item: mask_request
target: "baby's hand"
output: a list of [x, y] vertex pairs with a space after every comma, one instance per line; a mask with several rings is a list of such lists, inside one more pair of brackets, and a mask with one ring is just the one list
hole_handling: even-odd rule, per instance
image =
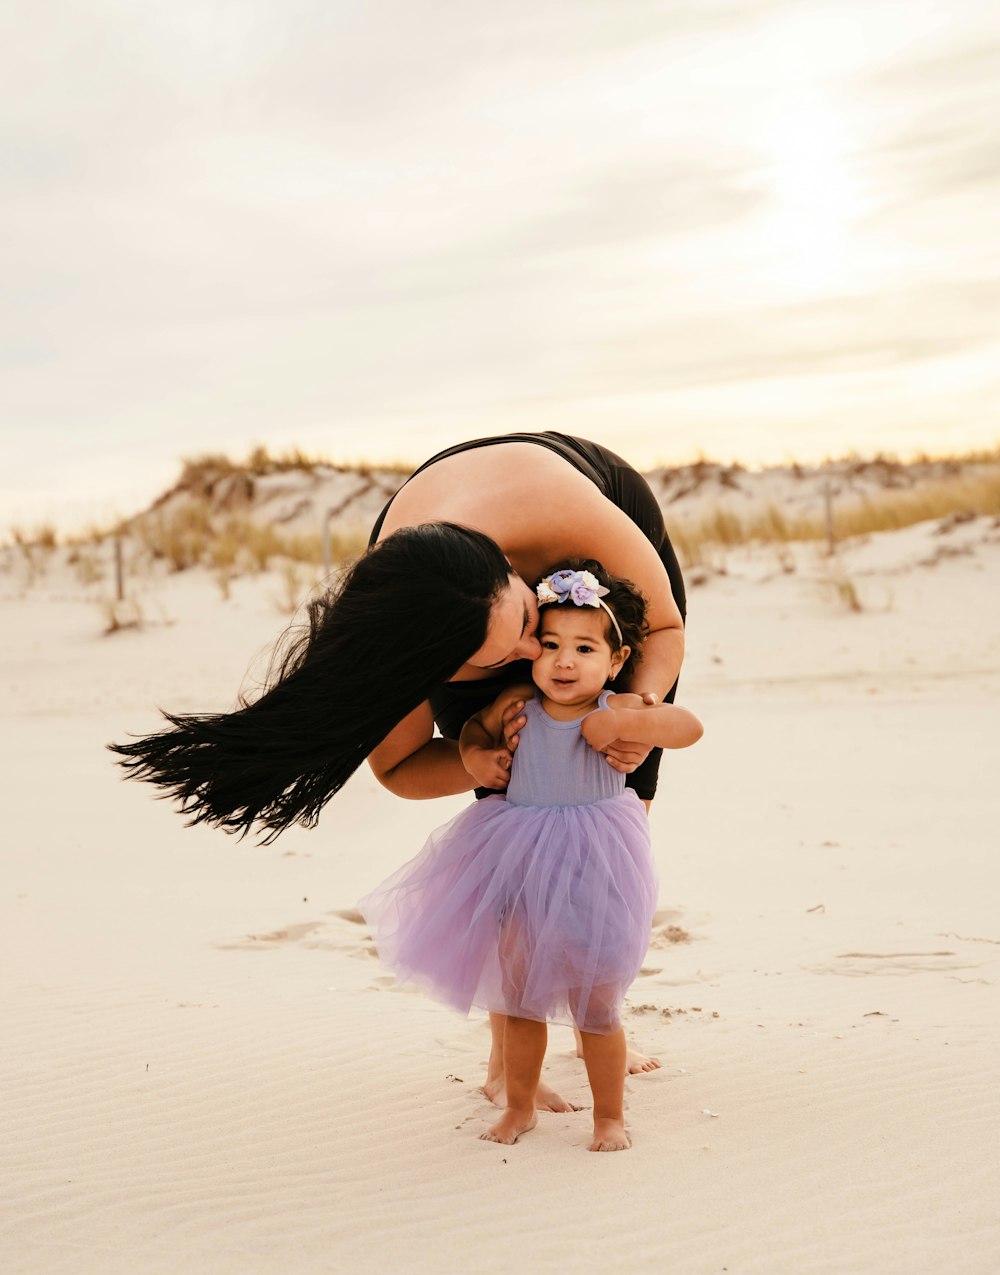
[[476, 781], [476, 786], [504, 791], [509, 783], [513, 754], [519, 741], [519, 731], [527, 719], [523, 716], [524, 700], [516, 700], [506, 707], [500, 719], [498, 737], [485, 725], [482, 714], [476, 714], [466, 722], [460, 735], [459, 752], [465, 770]]
[[462, 762], [466, 770], [475, 780], [477, 786], [498, 790], [505, 790], [509, 782], [512, 755], [505, 747], [493, 748], [463, 747], [461, 751]]

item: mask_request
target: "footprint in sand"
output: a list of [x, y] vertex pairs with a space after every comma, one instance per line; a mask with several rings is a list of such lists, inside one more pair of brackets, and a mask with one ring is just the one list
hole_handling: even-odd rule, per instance
[[[332, 946], [336, 946], [352, 957], [361, 958], [377, 957], [377, 951], [367, 928], [359, 935], [354, 928], [345, 934], [345, 941]], [[355, 909], [337, 909], [327, 914], [353, 927], [367, 927], [367, 923], [363, 915]]]
[[691, 943], [693, 939], [691, 933], [678, 924], [669, 924], [653, 930], [650, 941], [650, 947], [658, 949], [666, 948], [674, 945]]
[[299, 942], [310, 934], [322, 928], [322, 922], [307, 922], [287, 926], [273, 931], [246, 935], [238, 939], [219, 943], [215, 945], [222, 950], [253, 949], [266, 949], [285, 944]]
[[215, 944], [222, 950], [266, 950], [297, 943], [306, 948], [338, 951], [355, 958], [364, 959], [373, 957], [377, 954], [367, 930], [359, 930], [358, 926], [364, 926], [364, 918], [356, 911], [347, 909], [326, 914], [335, 919], [332, 924], [325, 920], [293, 923], [277, 929], [252, 933]]
[[653, 916], [650, 944], [651, 949], [662, 949], [677, 945], [691, 943], [699, 937], [692, 933], [687, 924], [683, 923], [686, 919], [681, 911], [668, 909], [659, 911]]
[[969, 961], [954, 950], [936, 950], [932, 951], [901, 951], [877, 952], [853, 951], [836, 954], [835, 964], [810, 967], [812, 972], [852, 976], [880, 975], [903, 976], [924, 973], [941, 973], [950, 974], [955, 971], [979, 968], [980, 962]]

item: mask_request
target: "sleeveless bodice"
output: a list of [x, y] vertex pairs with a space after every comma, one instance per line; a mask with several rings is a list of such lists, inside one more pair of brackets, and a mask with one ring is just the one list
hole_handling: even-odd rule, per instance
[[[536, 698], [525, 704], [526, 726], [522, 729], [514, 758], [506, 799], [513, 805], [543, 807], [584, 805], [620, 795], [625, 791], [625, 775], [609, 766], [604, 756], [592, 748], [583, 737], [581, 729], [583, 718], [564, 722], [551, 718]], [[603, 691], [600, 697], [598, 711], [605, 708], [611, 691]]]

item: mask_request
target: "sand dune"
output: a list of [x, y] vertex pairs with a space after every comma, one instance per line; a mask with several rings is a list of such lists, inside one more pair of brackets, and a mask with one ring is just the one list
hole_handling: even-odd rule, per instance
[[[489, 1037], [481, 1019], [465, 1021], [390, 980], [353, 905], [464, 800], [404, 804], [360, 772], [311, 833], [297, 829], [268, 848], [189, 828], [141, 786], [120, 783], [102, 744], [155, 725], [155, 708], [227, 707], [250, 660], [280, 629], [273, 578], [235, 580], [228, 603], [207, 574], [170, 575], [147, 583], [146, 628], [103, 637], [100, 611], [68, 570], [55, 566], [29, 589], [11, 568], [0, 580], [4, 640], [2, 761], [7, 801], [0, 942], [4, 959], [0, 1243], [4, 1272], [470, 1272], [838, 1272], [995, 1272], [1000, 1251], [999, 943], [996, 775], [1000, 774], [1000, 531], [982, 518], [954, 530], [950, 555], [930, 524], [849, 546], [835, 564], [800, 546], [790, 571], [766, 551], [743, 551], [693, 593], [682, 695], [707, 724], [699, 746], [670, 759], [652, 819], [662, 898], [646, 965], [629, 998], [628, 1030], [664, 1067], [628, 1082], [630, 1154], [587, 1155], [588, 1113], [543, 1116], [539, 1129], [508, 1149], [477, 1140], [493, 1111], [479, 1092]], [[589, 1095], [568, 1031], [553, 1029], [545, 1078], [584, 1105]], [[851, 581], [863, 610], [849, 611], [834, 582]]]

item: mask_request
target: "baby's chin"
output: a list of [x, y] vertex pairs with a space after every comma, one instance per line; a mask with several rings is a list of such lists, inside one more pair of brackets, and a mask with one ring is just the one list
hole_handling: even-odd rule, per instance
[[568, 706], [588, 703], [597, 700], [603, 688], [591, 689], [581, 686], [577, 683], [566, 685], [548, 683], [538, 688], [544, 696], [556, 703]]

